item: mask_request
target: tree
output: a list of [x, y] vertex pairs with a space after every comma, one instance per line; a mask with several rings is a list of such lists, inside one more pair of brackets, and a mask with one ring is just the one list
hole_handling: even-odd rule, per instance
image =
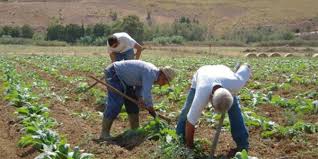
[[85, 29], [85, 36], [93, 36], [93, 34], [94, 26], [90, 25], [88, 25]]
[[20, 35], [20, 27], [16, 26], [16, 27], [9, 26], [5, 26], [1, 29], [3, 29], [3, 35], [7, 35], [13, 37], [19, 37]]
[[4, 34], [3, 29], [4, 28], [0, 27], [0, 36], [1, 38]]
[[191, 22], [189, 18], [187, 17], [182, 16], [179, 20], [179, 23], [185, 23], [190, 24]]
[[174, 35], [178, 35], [183, 37], [187, 40], [192, 41], [197, 41], [204, 40], [204, 33], [206, 32], [206, 28], [205, 28], [199, 24], [198, 25], [198, 21], [194, 22], [191, 22], [189, 18], [185, 17], [182, 17], [178, 20], [174, 20], [176, 21], [172, 24], [173, 34]]
[[50, 25], [47, 29], [47, 40], [56, 40], [65, 41], [65, 27], [63, 25], [59, 24], [52, 24], [54, 25]]
[[153, 23], [152, 19], [151, 12], [150, 10], [147, 10], [147, 15], [146, 20], [148, 25], [151, 26]]
[[81, 27], [82, 26], [80, 26], [76, 24], [70, 24], [66, 26], [65, 29], [65, 39], [63, 39], [67, 42], [72, 43], [76, 42], [77, 38], [78, 40], [79, 38], [84, 36], [84, 33]]
[[111, 10], [110, 9], [109, 16], [110, 17], [112, 21], [117, 21], [118, 17], [118, 16], [117, 12], [115, 12]]
[[20, 37], [20, 27], [18, 26], [16, 26], [12, 28], [11, 32], [11, 36], [14, 37]]
[[32, 38], [34, 33], [33, 29], [28, 25], [23, 25], [21, 28], [21, 37], [26, 38]]
[[98, 37], [107, 36], [110, 34], [110, 26], [106, 25], [107, 24], [102, 24], [98, 23], [97, 25], [96, 23], [93, 29], [93, 33], [94, 37]]
[[136, 41], [141, 42], [142, 42], [143, 38], [144, 28], [143, 29], [143, 24], [139, 19], [138, 17], [134, 15], [130, 15], [123, 18], [123, 20], [121, 24], [121, 30], [125, 31], [126, 32], [133, 37]]

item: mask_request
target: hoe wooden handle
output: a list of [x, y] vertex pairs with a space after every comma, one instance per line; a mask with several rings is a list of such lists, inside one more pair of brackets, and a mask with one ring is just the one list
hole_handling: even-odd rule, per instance
[[[102, 81], [92, 76], [88, 76], [93, 79], [97, 82], [101, 84], [102, 84], [108, 88], [106, 89], [108, 89], [122, 96], [128, 100], [132, 102], [137, 105], [138, 105], [138, 101], [133, 98], [129, 96], [128, 96], [115, 88], [109, 84]], [[157, 113], [158, 117], [168, 122], [169, 124], [172, 120], [169, 118], [164, 116], [164, 115]], [[146, 107], [143, 109], [149, 110]]]
[[211, 153], [211, 157], [209, 158], [213, 159], [214, 157], [214, 156], [217, 146], [218, 141], [222, 126], [223, 126], [223, 122], [225, 117], [225, 113], [222, 113], [221, 117], [219, 121], [219, 123], [217, 128], [216, 133], [213, 140], [212, 144]]

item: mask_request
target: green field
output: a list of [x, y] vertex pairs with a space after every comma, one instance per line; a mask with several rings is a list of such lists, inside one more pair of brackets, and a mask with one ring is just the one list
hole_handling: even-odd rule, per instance
[[[1, 140], [1, 144], [19, 144], [21, 148], [8, 146], [8, 153], [6, 157], [14, 155], [20, 156], [18, 149], [27, 150], [32, 147], [38, 151], [27, 154], [30, 158], [39, 155], [46, 149], [46, 155], [54, 154], [59, 155], [68, 154], [74, 158], [81, 158], [72, 153], [85, 155], [89, 153], [99, 158], [203, 158], [208, 156], [211, 145], [211, 139], [215, 132], [215, 126], [220, 115], [213, 112], [212, 107], [206, 107], [198, 125], [195, 138], [196, 147], [194, 151], [188, 151], [179, 141], [174, 131], [175, 123], [166, 123], [162, 121], [154, 121], [146, 112], [142, 112], [140, 117], [143, 127], [135, 132], [131, 131], [121, 134], [129, 128], [126, 112], [122, 110], [112, 129], [112, 134], [122, 135], [117, 142], [111, 143], [97, 144], [91, 140], [99, 135], [102, 116], [100, 111], [103, 107], [103, 100], [106, 93], [102, 85], [98, 85], [85, 93], [80, 92], [94, 82], [87, 75], [102, 76], [104, 68], [110, 63], [109, 58], [105, 56], [105, 47], [50, 47], [16, 46], [0, 46], [0, 67], [1, 115], [2, 119], [9, 118], [24, 128], [11, 140]], [[170, 65], [178, 70], [178, 76], [171, 84], [172, 93], [168, 87], [161, 87], [155, 86], [153, 90], [155, 105], [157, 111], [175, 120], [178, 116], [183, 105], [190, 85], [192, 75], [202, 65], [223, 64], [233, 68], [237, 62], [248, 62], [253, 69], [252, 78], [239, 94], [245, 121], [250, 133], [250, 145], [249, 156], [255, 156], [259, 158], [318, 158], [318, 121], [317, 117], [318, 106], [313, 104], [318, 98], [317, 88], [318, 82], [318, 59], [305, 57], [287, 58], [244, 58], [240, 56], [224, 56], [226, 52], [236, 52], [241, 56], [246, 48], [216, 48], [209, 54], [209, 48], [203, 48], [203, 53], [184, 53], [180, 51], [172, 51], [170, 48], [155, 50], [146, 50], [142, 56], [143, 60], [153, 63], [157, 66]], [[226, 118], [217, 151], [218, 159], [222, 157], [229, 149], [235, 147], [229, 131], [229, 122]], [[134, 134], [142, 133], [140, 138], [128, 138]], [[72, 52], [76, 55], [87, 55], [85, 56], [63, 56]], [[84, 151], [73, 150], [76, 145]], [[122, 139], [132, 144], [127, 146]], [[15, 112], [15, 117], [7, 117]], [[50, 55], [34, 55], [38, 53]], [[216, 54], [223, 52], [223, 56]], [[189, 47], [188, 49], [199, 49]], [[135, 144], [136, 140], [141, 141]]]

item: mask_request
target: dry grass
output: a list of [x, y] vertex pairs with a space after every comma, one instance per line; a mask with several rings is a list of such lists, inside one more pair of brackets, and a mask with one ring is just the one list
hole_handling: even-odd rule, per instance
[[78, 56], [85, 55], [108, 55], [106, 51], [106, 47], [100, 47], [94, 46], [90, 47], [84, 46], [77, 46], [57, 47], [43, 47], [39, 46], [23, 45], [0, 45], [0, 54], [39, 54], [58, 55], [70, 55], [74, 56], [80, 55]]
[[285, 57], [294, 57], [294, 54], [288, 53], [283, 56]]
[[[76, 46], [54, 47], [31, 46], [29, 45], [0, 45], [0, 54], [9, 54], [16, 55], [14, 54], [31, 55], [39, 55], [37, 54], [46, 55], [59, 55], [80, 56], [109, 56], [106, 50], [106, 46]], [[171, 56], [175, 57], [194, 56], [198, 55], [205, 56], [218, 55], [222, 56], [251, 57], [257, 57], [257, 55], [261, 53], [257, 52], [253, 53], [245, 53], [246, 47], [208, 47], [182, 46], [148, 47], [142, 52], [142, 55], [151, 54], [157, 54]], [[278, 53], [269, 54], [268, 57], [275, 57], [287, 55], [288, 57], [292, 55], [297, 56], [305, 56], [305, 54], [297, 51], [293, 51], [288, 54]], [[264, 49], [266, 48], [261, 48], [249, 48], [254, 50], [259, 49]], [[302, 49], [300, 46], [298, 49]]]
[[244, 57], [249, 58], [256, 58], [258, 56], [256, 54], [252, 53], [248, 53], [244, 55]]
[[253, 26], [261, 24], [269, 25], [274, 24], [283, 24], [296, 22], [300, 20], [308, 19], [318, 15], [318, 1], [314, 0], [306, 0], [302, 1], [296, 0], [268, 0], [264, 1], [258, 0], [257, 1], [251, 0], [237, 1], [239, 0], [202, 0], [198, 1], [192, 0], [166, 0], [154, 2], [152, 1], [137, 0], [142, 6], [155, 10], [164, 11], [168, 13], [175, 13], [173, 17], [178, 16], [181, 14], [199, 18], [203, 23], [207, 23], [212, 31], [216, 31], [218, 33], [223, 33], [236, 27], [249, 26]]
[[271, 57], [281, 57], [281, 54], [277, 53], [272, 53], [268, 56]]
[[[43, 47], [39, 46], [19, 45], [0, 45], [0, 54], [38, 54], [61, 55], [81, 56], [86, 55], [96, 55], [109, 56], [106, 50], [106, 46], [77, 46], [55, 47]], [[146, 47], [146, 49], [142, 52], [148, 54], [171, 54], [171, 52], [180, 56], [185, 56], [201, 54], [206, 55], [210, 54], [217, 55], [240, 56], [245, 48], [239, 47], [204, 47], [182, 46], [177, 46], [175, 47]]]
[[256, 55], [258, 56], [256, 57], [259, 57], [264, 58], [269, 56], [265, 53], [260, 53]]
[[148, 10], [150, 12], [155, 23], [160, 23], [173, 22], [175, 18], [182, 16], [187, 16], [191, 18], [197, 18], [202, 24], [207, 24], [209, 28], [209, 32], [223, 33], [238, 27], [247, 26], [281, 24], [297, 23], [318, 16], [318, 0], [268, 0], [264, 1], [258, 0], [204, 0], [162, 0], [150, 1], [142, 0], [120, 1], [109, 1], [101, 0], [87, 1], [73, 0], [57, 1], [49, 0], [44, 2], [28, 0], [28, 2], [19, 1], [12, 3], [0, 2], [0, 22], [2, 25], [9, 24], [29, 24], [41, 28], [48, 25], [52, 17], [58, 18], [62, 23], [93, 24], [97, 22], [111, 22], [109, 15], [110, 10], [117, 12], [120, 17], [130, 14], [138, 15], [144, 21]]

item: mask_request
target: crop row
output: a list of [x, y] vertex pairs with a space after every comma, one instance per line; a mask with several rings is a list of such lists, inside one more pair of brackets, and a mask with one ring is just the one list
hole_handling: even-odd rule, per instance
[[[5, 99], [13, 106], [17, 107], [16, 113], [20, 122], [23, 126], [23, 135], [20, 140], [18, 144], [19, 146], [24, 147], [31, 146], [41, 152], [36, 158], [63, 158], [86, 159], [93, 158], [92, 154], [84, 153], [77, 147], [72, 149], [65, 139], [59, 136], [58, 133], [52, 130], [56, 124], [55, 120], [49, 117], [49, 110], [47, 106], [38, 102], [40, 97], [33, 93], [33, 86], [37, 85], [37, 83], [44, 83], [37, 78], [33, 78], [36, 80], [33, 85], [29, 85], [23, 81], [23, 76], [27, 76], [27, 75], [16, 71], [14, 64], [5, 58], [1, 58], [1, 65], [0, 65], [2, 72], [1, 81], [4, 81], [2, 85], [5, 91], [4, 94]], [[34, 74], [33, 77], [37, 77]]]

